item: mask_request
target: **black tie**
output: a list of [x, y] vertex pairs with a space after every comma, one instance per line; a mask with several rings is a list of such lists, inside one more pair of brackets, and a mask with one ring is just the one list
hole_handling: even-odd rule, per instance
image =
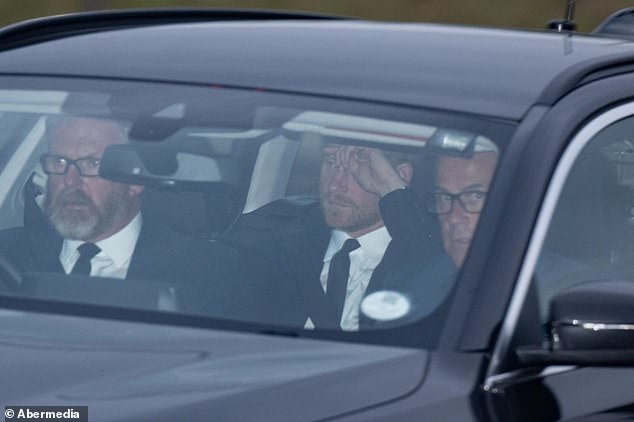
[[340, 321], [346, 296], [347, 287], [350, 269], [350, 262], [349, 253], [360, 247], [359, 242], [355, 239], [347, 239], [340, 250], [332, 257], [329, 269], [327, 283], [327, 296], [330, 302], [334, 304], [337, 320]]
[[101, 251], [99, 247], [92, 243], [84, 243], [77, 247], [80, 256], [69, 274], [90, 275], [91, 269], [91, 259]]

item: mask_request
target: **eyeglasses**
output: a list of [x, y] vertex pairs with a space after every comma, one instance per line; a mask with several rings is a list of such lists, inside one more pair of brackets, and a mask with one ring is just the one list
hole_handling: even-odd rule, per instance
[[70, 165], [74, 165], [81, 176], [88, 177], [94, 177], [98, 176], [100, 164], [100, 158], [89, 157], [81, 158], [74, 160], [59, 156], [45, 154], [40, 157], [40, 159], [43, 169], [46, 174], [53, 175], [63, 175], [67, 173]]
[[471, 213], [480, 213], [484, 206], [488, 192], [482, 191], [474, 190], [472, 191], [466, 191], [455, 194], [441, 191], [432, 193], [425, 196], [425, 205], [427, 212], [438, 215], [447, 214], [451, 212], [455, 201], [459, 202], [464, 211]]

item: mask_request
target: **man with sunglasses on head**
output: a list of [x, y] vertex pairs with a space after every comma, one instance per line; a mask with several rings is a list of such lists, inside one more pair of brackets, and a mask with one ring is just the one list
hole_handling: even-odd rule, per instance
[[37, 224], [25, 222], [25, 227], [9, 229], [0, 232], [0, 253], [8, 257], [21, 271], [37, 271], [125, 279], [134, 279], [163, 283], [175, 287], [159, 298], [158, 307], [167, 310], [182, 306], [196, 312], [211, 312], [224, 316], [233, 311], [240, 312], [239, 307], [256, 313], [255, 304], [246, 304], [241, 284], [247, 280], [240, 257], [234, 250], [220, 245], [189, 238], [170, 229], [155, 219], [141, 215], [141, 196], [144, 186], [119, 183], [104, 179], [99, 176], [100, 163], [105, 150], [112, 145], [127, 143], [126, 126], [112, 120], [82, 117], [54, 116], [47, 121], [45, 134], [49, 151], [41, 157], [40, 162], [47, 179], [41, 206], [44, 216]]

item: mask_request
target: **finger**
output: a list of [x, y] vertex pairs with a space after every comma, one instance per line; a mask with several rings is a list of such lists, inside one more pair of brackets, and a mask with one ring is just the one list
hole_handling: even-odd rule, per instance
[[359, 161], [358, 152], [359, 147], [350, 146], [346, 146], [343, 151], [342, 154], [342, 159], [345, 164], [345, 165], [348, 169], [353, 163], [357, 163]]
[[337, 163], [345, 168], [349, 167], [348, 166], [348, 160], [349, 150], [348, 152], [349, 147], [345, 146], [341, 146], [337, 151], [336, 153]]
[[369, 162], [371, 159], [370, 154], [371, 148], [362, 147], [358, 147], [356, 150], [356, 155], [357, 159], [362, 161]]

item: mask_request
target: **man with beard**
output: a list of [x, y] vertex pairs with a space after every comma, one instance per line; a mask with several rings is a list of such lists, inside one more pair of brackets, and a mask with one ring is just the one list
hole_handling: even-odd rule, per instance
[[[286, 262], [300, 293], [300, 302], [308, 311], [305, 328], [338, 328], [350, 330], [397, 325], [417, 320], [437, 310], [448, 296], [457, 272], [464, 260], [477, 224], [497, 162], [497, 148], [490, 141], [478, 140], [473, 157], [437, 156], [434, 173], [435, 190], [425, 208], [408, 186], [413, 179], [414, 163], [412, 157], [405, 154], [353, 146], [329, 145], [325, 147], [320, 180], [320, 219], [314, 215], [304, 220], [306, 229], [303, 234], [286, 242], [284, 248], [288, 258]], [[402, 318], [385, 322], [360, 313], [360, 302], [368, 295], [383, 290], [398, 292], [410, 301], [410, 312]], [[349, 238], [357, 241], [348, 254], [350, 267], [343, 299], [335, 297], [335, 305], [328, 294], [331, 284], [331, 268], [339, 251], [344, 250]], [[438, 218], [443, 252], [437, 248], [432, 216]], [[432, 327], [442, 316], [429, 320]], [[321, 283], [313, 282], [317, 277]]]
[[38, 271], [156, 282], [169, 286], [159, 297], [158, 306], [163, 309], [171, 309], [178, 304], [188, 310], [212, 313], [227, 317], [230, 312], [240, 313], [240, 307], [256, 312], [255, 304], [249, 304], [243, 299], [246, 278], [240, 257], [234, 250], [220, 245], [188, 238], [141, 214], [142, 186], [117, 183], [99, 177], [100, 160], [108, 146], [127, 142], [125, 126], [111, 120], [80, 117], [54, 117], [47, 120], [46, 133], [48, 152], [41, 157], [41, 164], [47, 179], [42, 208], [44, 215], [39, 224], [5, 230], [0, 233], [0, 252], [23, 271]]
[[134, 249], [142, 227], [142, 219], [140, 211], [140, 196], [143, 186], [115, 183], [98, 177], [99, 161], [106, 147], [126, 142], [124, 128], [114, 122], [94, 119], [63, 118], [50, 120], [46, 131], [49, 138], [49, 152], [41, 157], [42, 168], [48, 176], [44, 204], [44, 210], [54, 228], [63, 239], [60, 261], [66, 273], [77, 273], [81, 270], [75, 264], [83, 262], [81, 250], [90, 248], [95, 254], [84, 268], [90, 268], [89, 275], [122, 278], [126, 277]]
[[[304, 207], [292, 223], [272, 229], [269, 239], [250, 251], [252, 265], [260, 267], [270, 286], [279, 290], [272, 296], [281, 315], [288, 310], [288, 315], [280, 316], [280, 322], [310, 328], [342, 329], [348, 331], [358, 330], [362, 324], [359, 311], [360, 302], [367, 290], [379, 289], [388, 273], [405, 262], [419, 260], [428, 254], [431, 233], [411, 232], [410, 223], [415, 219], [417, 227], [426, 228], [427, 215], [416, 206], [419, 202], [409, 187], [414, 171], [414, 155], [404, 153], [350, 145], [329, 144], [324, 147], [320, 176], [320, 200], [318, 205]], [[274, 217], [280, 204], [272, 203], [246, 216], [242, 221], [243, 227], [274, 227], [277, 222]], [[291, 220], [285, 210], [285, 221]]]

